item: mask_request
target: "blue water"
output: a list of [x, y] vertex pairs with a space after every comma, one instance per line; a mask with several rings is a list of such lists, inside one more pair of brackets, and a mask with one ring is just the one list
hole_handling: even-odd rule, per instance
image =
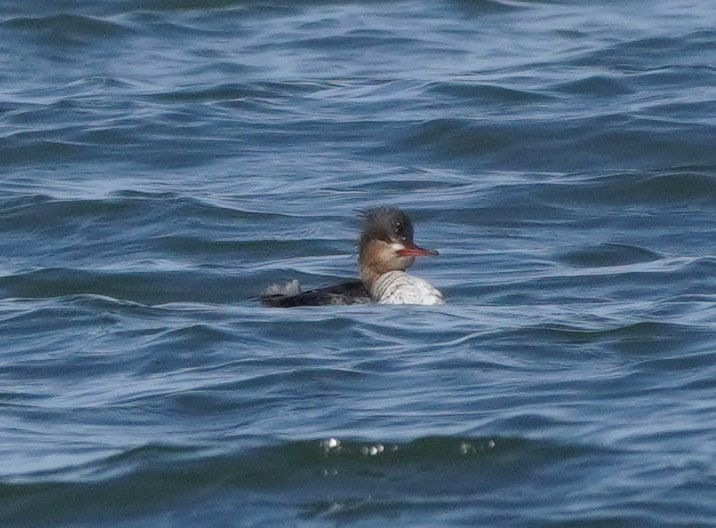
[[[117, 0], [110, 2], [4, 0], [0, 6], [0, 525], [17, 527], [378, 526], [623, 527], [716, 525], [716, 11], [711, 0], [539, 1], [256, 2], [233, 0]], [[418, 263], [413, 271], [444, 291], [445, 306], [369, 306], [268, 309], [256, 301], [267, 284], [298, 278], [308, 288], [355, 277], [356, 212], [382, 203], [405, 208], [416, 222], [416, 242], [442, 254]]]

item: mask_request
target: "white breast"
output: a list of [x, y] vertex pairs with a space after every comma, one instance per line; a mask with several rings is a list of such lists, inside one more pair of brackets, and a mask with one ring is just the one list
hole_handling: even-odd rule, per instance
[[401, 271], [392, 271], [382, 275], [375, 281], [371, 290], [371, 294], [375, 301], [380, 304], [412, 304], [427, 305], [444, 304], [442, 294], [428, 282], [424, 280]]

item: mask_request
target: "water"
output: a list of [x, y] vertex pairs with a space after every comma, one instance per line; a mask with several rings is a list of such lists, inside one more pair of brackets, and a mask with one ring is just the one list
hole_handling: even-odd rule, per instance
[[[118, 0], [110, 2], [4, 0], [0, 13], [0, 337], [0, 525], [17, 527], [376, 526], [713, 526], [716, 522], [716, 282], [716, 148], [716, 11], [708, 0], [629, 1], [249, 2], [234, 0]], [[413, 269], [445, 292], [446, 306], [363, 306], [281, 310], [261, 308], [255, 298], [272, 282], [297, 278], [311, 288], [355, 277], [356, 211], [380, 204], [400, 205], [413, 215], [418, 243], [442, 252]]]

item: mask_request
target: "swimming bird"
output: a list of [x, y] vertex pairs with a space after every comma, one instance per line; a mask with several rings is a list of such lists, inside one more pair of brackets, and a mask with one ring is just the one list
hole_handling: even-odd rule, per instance
[[417, 256], [431, 256], [438, 255], [437, 251], [422, 248], [413, 243], [414, 227], [408, 215], [400, 209], [392, 207], [377, 207], [363, 213], [363, 227], [358, 243], [358, 259], [360, 279], [332, 286], [303, 292], [297, 280], [282, 284], [269, 286], [260, 298], [265, 306], [280, 307], [364, 304], [368, 303], [389, 304], [408, 304], [431, 305], [444, 303], [442, 294], [427, 281], [406, 273], [407, 269], [413, 265]]

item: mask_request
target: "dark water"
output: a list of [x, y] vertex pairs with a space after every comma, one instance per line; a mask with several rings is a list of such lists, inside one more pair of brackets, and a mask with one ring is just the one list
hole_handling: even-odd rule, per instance
[[[0, 458], [0, 525], [89, 527], [226, 526], [442, 526], [579, 527], [712, 526], [716, 524], [716, 14], [712, 0], [609, 1], [249, 2], [234, 0], [118, 0], [110, 2], [5, 0], [0, 10]], [[255, 298], [269, 283], [298, 277], [307, 286], [324, 286], [355, 275], [355, 211], [379, 204], [399, 205], [414, 215], [418, 243], [442, 251], [414, 268], [443, 291], [448, 302], [440, 307], [371, 306], [273, 310], [260, 307]]]

